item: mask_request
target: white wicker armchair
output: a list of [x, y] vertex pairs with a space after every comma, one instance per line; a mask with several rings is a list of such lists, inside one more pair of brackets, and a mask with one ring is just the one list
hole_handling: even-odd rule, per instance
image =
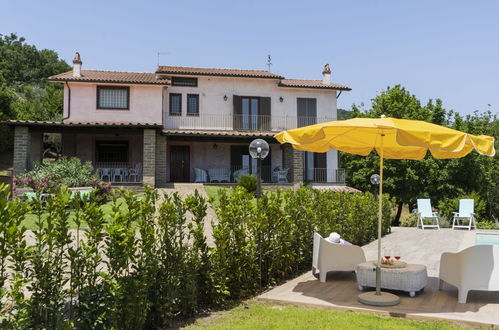
[[475, 245], [456, 253], [443, 253], [441, 257], [439, 280], [440, 278], [439, 289], [442, 289], [444, 281], [458, 288], [458, 299], [459, 303], [466, 303], [469, 290], [499, 291], [499, 246], [495, 245]]
[[318, 233], [314, 233], [314, 239], [312, 269], [314, 274], [318, 269], [321, 282], [326, 282], [327, 271], [355, 271], [358, 264], [362, 263], [366, 261], [365, 255], [361, 247], [354, 245], [345, 245], [332, 243], [323, 238]]

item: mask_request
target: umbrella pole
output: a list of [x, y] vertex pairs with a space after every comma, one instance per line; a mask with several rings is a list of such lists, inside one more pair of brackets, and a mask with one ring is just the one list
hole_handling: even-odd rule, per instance
[[380, 181], [378, 198], [379, 202], [378, 219], [378, 253], [376, 271], [376, 295], [381, 295], [381, 271], [380, 267], [381, 259], [381, 245], [382, 223], [382, 204], [383, 200], [382, 196], [383, 178], [383, 140], [384, 134], [381, 134], [380, 157]]
[[400, 300], [399, 297], [393, 294], [385, 292], [381, 292], [381, 243], [382, 221], [382, 196], [383, 174], [383, 139], [384, 135], [382, 132], [380, 135], [381, 139], [380, 146], [380, 180], [378, 200], [379, 200], [378, 221], [378, 259], [376, 263], [376, 290], [374, 291], [363, 293], [358, 296], [358, 301], [362, 303], [367, 305], [378, 306], [391, 306], [399, 304]]

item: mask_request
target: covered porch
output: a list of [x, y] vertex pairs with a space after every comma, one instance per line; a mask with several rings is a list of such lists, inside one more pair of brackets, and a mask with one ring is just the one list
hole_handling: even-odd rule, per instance
[[9, 125], [14, 127], [14, 155], [13, 159], [14, 175], [31, 170], [37, 162], [41, 162], [47, 155], [49, 150], [45, 148], [48, 136], [57, 141], [56, 156], [78, 157], [82, 162], [91, 162], [101, 180], [119, 184], [146, 184], [156, 186], [156, 142], [162, 138], [158, 133], [161, 126], [153, 124], [113, 123], [83, 123], [16, 121], [9, 121]]
[[[345, 180], [344, 170], [331, 165], [335, 163], [335, 159], [326, 154], [319, 155], [307, 154], [292, 148], [288, 145], [281, 145], [273, 137], [273, 132], [228, 131], [173, 130], [164, 130], [163, 134], [167, 137], [167, 149], [168, 167], [167, 180], [172, 183], [179, 182], [208, 183], [235, 183], [241, 175], [250, 174], [256, 174], [258, 162], [250, 157], [248, 149], [250, 142], [256, 138], [264, 139], [269, 143], [270, 149], [269, 155], [262, 161], [262, 182], [272, 184], [289, 184], [307, 182], [320, 182], [336, 184], [344, 184]], [[329, 159], [330, 166], [327, 165]]]

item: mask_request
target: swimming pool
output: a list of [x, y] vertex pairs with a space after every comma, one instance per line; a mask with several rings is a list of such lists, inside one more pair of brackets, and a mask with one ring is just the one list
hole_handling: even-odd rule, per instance
[[476, 233], [476, 236], [475, 245], [499, 245], [499, 234], [495, 233]]

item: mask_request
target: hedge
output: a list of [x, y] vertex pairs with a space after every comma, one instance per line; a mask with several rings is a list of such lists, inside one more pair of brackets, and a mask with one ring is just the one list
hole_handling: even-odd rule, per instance
[[[95, 199], [70, 198], [70, 192], [64, 186], [42, 201], [37, 197], [32, 204], [9, 199], [9, 186], [0, 185], [0, 260], [1, 310], [0, 321], [3, 328], [38, 328], [57, 329], [64, 328], [139, 329], [168, 327], [175, 319], [188, 317], [207, 309], [226, 305], [235, 300], [249, 297], [272, 285], [310, 269], [313, 231], [326, 235], [335, 230], [352, 243], [362, 244], [374, 239], [377, 231], [376, 202], [370, 193], [359, 194], [324, 192], [303, 188], [293, 191], [266, 193], [257, 201], [243, 188], [220, 193], [219, 202], [214, 207], [218, 219], [212, 222], [214, 246], [208, 246], [204, 228], [209, 204], [198, 192], [183, 199], [178, 194], [159, 196], [158, 191], [146, 188], [143, 197], [128, 191], [112, 191], [113, 210], [109, 216], [104, 215]], [[25, 238], [28, 234], [21, 224], [28, 211], [38, 216], [37, 227], [33, 232], [34, 244], [29, 246]], [[385, 196], [383, 232], [389, 231], [391, 201]], [[89, 229], [69, 230], [68, 224], [71, 213], [76, 224]]]

